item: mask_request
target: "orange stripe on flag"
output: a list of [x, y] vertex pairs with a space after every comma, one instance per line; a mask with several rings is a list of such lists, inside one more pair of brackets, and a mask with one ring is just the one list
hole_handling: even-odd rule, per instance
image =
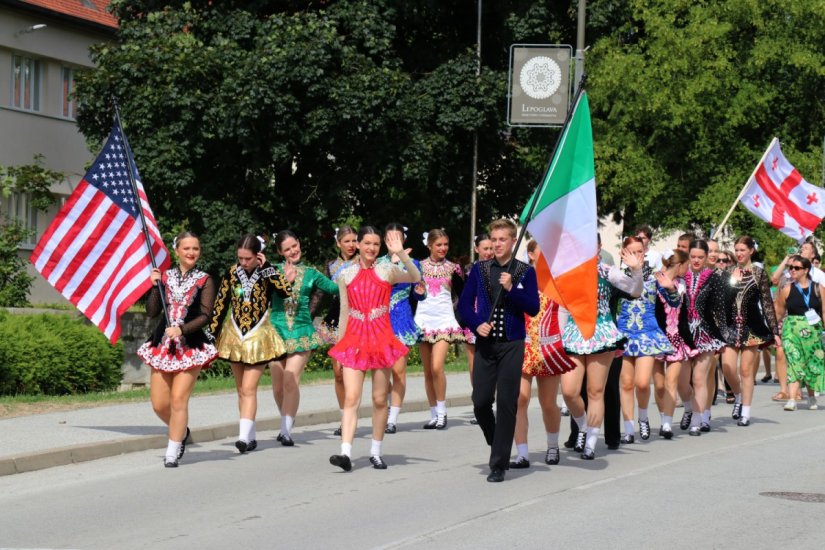
[[568, 311], [585, 339], [592, 338], [595, 332], [598, 306], [598, 255], [555, 278], [553, 277], [543, 255], [540, 254], [535, 263], [539, 291], [563, 307]]

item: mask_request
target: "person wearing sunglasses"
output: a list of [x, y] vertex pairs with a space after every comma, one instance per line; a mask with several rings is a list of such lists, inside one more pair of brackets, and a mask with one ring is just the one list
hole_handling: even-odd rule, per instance
[[795, 398], [802, 384], [807, 388], [809, 409], [817, 410], [816, 393], [825, 390], [825, 356], [821, 340], [822, 324], [821, 315], [825, 313], [822, 298], [825, 286], [815, 283], [810, 276], [811, 268], [810, 260], [800, 255], [793, 255], [788, 259], [787, 266], [790, 281], [778, 291], [776, 307], [777, 314], [780, 318], [787, 313], [782, 330], [782, 337], [787, 363], [787, 374], [791, 396], [784, 407], [785, 411], [795, 411], [797, 407]]

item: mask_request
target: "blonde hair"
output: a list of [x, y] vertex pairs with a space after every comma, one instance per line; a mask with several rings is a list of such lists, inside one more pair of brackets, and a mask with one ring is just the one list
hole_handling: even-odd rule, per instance
[[509, 232], [511, 238], [516, 238], [517, 232], [517, 225], [510, 220], [504, 218], [500, 218], [492, 222], [489, 226], [489, 234], [496, 230], [505, 230]]
[[449, 239], [449, 238], [445, 230], [440, 228], [432, 229], [428, 232], [427, 239], [427, 246], [432, 246], [438, 238], [445, 238]]

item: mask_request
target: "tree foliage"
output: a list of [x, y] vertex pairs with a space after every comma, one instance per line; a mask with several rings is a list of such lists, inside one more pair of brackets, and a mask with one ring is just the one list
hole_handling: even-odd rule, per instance
[[[93, 49], [97, 69], [80, 77], [80, 128], [93, 141], [103, 139], [111, 124], [110, 96], [115, 94], [148, 192], [164, 232], [183, 225], [203, 234], [206, 266], [214, 271], [232, 260], [234, 240], [243, 232], [272, 232], [288, 227], [299, 233], [308, 256], [316, 260], [332, 253], [332, 228], [351, 218], [378, 225], [398, 219], [415, 233], [444, 226], [453, 237], [453, 254], [467, 250], [474, 133], [479, 136], [479, 228], [492, 217], [519, 213], [547, 162], [557, 131], [506, 127], [504, 122], [509, 48], [512, 43], [575, 43], [577, 1], [484, 2], [481, 76], [476, 77], [476, 2], [428, 0], [151, 1], [115, 0], [112, 5], [121, 23], [117, 42]], [[787, 157], [811, 180], [816, 181], [822, 117], [824, 6], [815, 0], [592, 0], [588, 2], [587, 57], [601, 213], [666, 229], [710, 226], [720, 220], [774, 134], [781, 138]], [[733, 230], [751, 232], [781, 246], [782, 237], [742, 210], [731, 219]]]

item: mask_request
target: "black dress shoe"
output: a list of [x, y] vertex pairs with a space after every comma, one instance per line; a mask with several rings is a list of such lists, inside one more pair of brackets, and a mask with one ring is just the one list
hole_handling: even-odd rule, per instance
[[635, 443], [635, 436], [632, 434], [625, 434], [621, 437], [620, 442], [622, 444], [631, 444]]
[[187, 426], [185, 436], [181, 442], [181, 446], [177, 454], [177, 460], [180, 460], [184, 454], [187, 441], [190, 439], [191, 435], [190, 429]]
[[692, 418], [692, 412], [684, 412], [681, 419], [680, 424], [680, 429], [684, 431], [688, 429], [690, 426]]
[[342, 434], [342, 429], [340, 426], [334, 430], [333, 435], [336, 436], [341, 436]]
[[487, 482], [503, 482], [505, 474], [503, 469], [499, 468], [493, 468], [490, 473], [487, 477]]
[[164, 467], [169, 468], [177, 468], [179, 465], [178, 460], [174, 460], [164, 459]]
[[731, 415], [732, 419], [737, 420], [741, 418], [742, 403], [735, 403], [732, 410], [732, 414]]
[[347, 472], [351, 471], [352, 465], [350, 457], [346, 455], [332, 455], [329, 459], [330, 464], [337, 466]]
[[515, 461], [510, 461], [510, 468], [515, 469], [525, 469], [530, 467], [530, 463], [528, 459], [519, 456]]
[[664, 428], [660, 428], [659, 435], [659, 436], [664, 438], [664, 439], [668, 440], [672, 439], [672, 438], [674, 434], [672, 430], [665, 430]]
[[706, 433], [711, 431], [711, 426], [710, 424], [706, 422], [702, 422], [700, 425], [700, 431], [702, 432], [706, 432]]
[[388, 423], [385, 429], [385, 434], [394, 434], [397, 432], [397, 428], [396, 424], [392, 423]]
[[739, 421], [737, 423], [738, 426], [742, 426], [747, 427], [745, 426], [750, 426], [751, 422], [749, 417], [741, 417]]
[[387, 469], [387, 464], [384, 462], [382, 456], [374, 455], [369, 458], [369, 460], [375, 470], [376, 469], [383, 470]]
[[580, 453], [584, 450], [586, 438], [586, 432], [580, 431], [577, 436], [576, 442], [573, 448], [575, 452], [579, 452]]
[[546, 452], [545, 459], [545, 463], [549, 465], [554, 465], [559, 464], [560, 460], [560, 456], [558, 447], [549, 447]]
[[245, 441], [241, 440], [237, 440], [235, 443], [235, 446], [241, 454], [243, 454], [247, 452], [249, 443]]
[[595, 453], [593, 449], [585, 448], [581, 455], [580, 454], [581, 459], [586, 460], [594, 460], [595, 456]]
[[435, 426], [434, 427], [435, 429], [440, 430], [446, 429], [447, 425], [447, 418], [446, 413], [445, 415], [437, 417]]
[[436, 425], [438, 420], [437, 418], [431, 418], [428, 422], [423, 425], [423, 429], [429, 429], [427, 430], [436, 429]]
[[258, 445], [257, 440], [251, 440], [247, 445], [247, 452], [250, 452], [255, 450], [256, 449]]
[[295, 445], [295, 444], [291, 437], [287, 434], [280, 434], [277, 436], [276, 440], [282, 444], [282, 446], [289, 447], [291, 447]]

